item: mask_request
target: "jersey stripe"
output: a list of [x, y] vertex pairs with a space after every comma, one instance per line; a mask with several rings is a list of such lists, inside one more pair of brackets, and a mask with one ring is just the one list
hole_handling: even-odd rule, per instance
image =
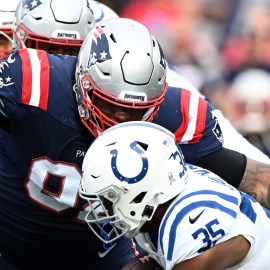
[[195, 201], [195, 197], [194, 196], [199, 195], [207, 195], [211, 196], [212, 195], [217, 196], [222, 199], [233, 204], [233, 205], [237, 206], [239, 202], [237, 198], [233, 196], [224, 193], [218, 192], [211, 190], [203, 190], [199, 191], [193, 192], [177, 200], [174, 204], [169, 210], [166, 215], [163, 219], [160, 229], [159, 236], [160, 234], [160, 246], [164, 255], [164, 249], [162, 241], [166, 225], [171, 214], [176, 207], [183, 201], [191, 197], [194, 197], [193, 203], [188, 206], [183, 208], [178, 214], [174, 222], [171, 226], [170, 238], [169, 243], [169, 249], [167, 255], [167, 259], [170, 260], [172, 259], [174, 245], [177, 227], [181, 221], [188, 213], [196, 208], [204, 206], [205, 207], [209, 207], [218, 209], [223, 212], [235, 218], [236, 218], [236, 212], [233, 210], [219, 204], [216, 200], [212, 201], [209, 196], [209, 200], [205, 201]]
[[208, 200], [209, 201], [199, 201], [195, 203], [193, 203], [183, 208], [176, 216], [174, 221], [171, 226], [169, 240], [167, 256], [167, 260], [172, 260], [173, 254], [176, 238], [177, 233], [176, 235], [177, 228], [182, 219], [190, 212], [196, 208], [201, 207], [206, 207], [214, 209], [218, 209], [234, 218], [236, 218], [237, 214], [236, 211], [233, 210], [227, 207], [225, 207], [217, 202]]
[[189, 110], [190, 98], [191, 92], [186, 90], [182, 89], [181, 99], [180, 106], [182, 113], [182, 123], [181, 125], [175, 133], [175, 135], [177, 142], [181, 142], [183, 143], [186, 141], [182, 138], [185, 136], [185, 131], [187, 131], [187, 129], [189, 122]]
[[182, 89], [181, 102], [180, 106], [182, 113], [182, 123], [179, 129], [175, 133], [176, 138], [177, 142], [186, 143], [197, 143], [202, 137], [203, 132], [205, 128], [206, 119], [207, 103], [205, 100], [195, 93], [184, 89]]
[[197, 115], [197, 120], [195, 133], [192, 139], [192, 143], [196, 143], [199, 142], [202, 137], [204, 130], [205, 130], [206, 120], [207, 105], [208, 105], [207, 101], [202, 98], [199, 98], [199, 101]]
[[49, 71], [49, 63], [48, 58], [46, 52], [32, 49], [18, 50], [22, 61], [22, 74], [23, 78], [21, 103], [35, 106], [46, 110], [48, 105], [49, 81], [50, 72]]
[[[248, 195], [246, 196], [242, 194], [241, 193], [241, 197], [242, 201], [240, 205], [240, 211], [245, 215], [251, 220], [251, 222], [255, 223], [257, 218], [257, 215], [254, 210], [252, 206], [251, 201], [254, 201], [255, 203], [255, 199], [251, 197], [250, 196], [248, 200], [247, 197]], [[267, 212], [270, 212], [266, 209], [265, 208], [266, 215], [269, 217], [267, 214]]]
[[48, 101], [49, 93], [49, 86], [50, 70], [50, 66], [49, 62], [48, 57], [45, 51], [38, 51], [38, 56], [42, 64], [41, 67], [41, 79], [40, 84], [41, 88], [40, 95], [40, 101], [38, 106], [43, 109], [46, 110], [47, 110]]
[[22, 93], [21, 102], [24, 104], [29, 104], [31, 97], [32, 79], [32, 66], [30, 62], [29, 54], [27, 49], [23, 49], [25, 50], [20, 50], [18, 51], [21, 58], [22, 64]]

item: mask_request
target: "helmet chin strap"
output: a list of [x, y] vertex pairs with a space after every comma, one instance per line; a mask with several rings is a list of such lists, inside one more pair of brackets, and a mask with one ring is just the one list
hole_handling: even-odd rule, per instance
[[146, 217], [143, 217], [139, 226], [133, 230], [126, 233], [125, 236], [129, 238], [134, 238], [140, 231], [140, 230], [144, 224], [148, 221], [148, 217], [144, 216]]
[[152, 113], [154, 110], [154, 108], [149, 108], [143, 116], [142, 119], [142, 121], [146, 121]]

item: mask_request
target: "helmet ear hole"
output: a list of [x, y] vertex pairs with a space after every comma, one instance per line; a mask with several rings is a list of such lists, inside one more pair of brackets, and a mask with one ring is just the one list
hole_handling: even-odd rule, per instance
[[142, 216], [147, 216], [149, 219], [151, 217], [154, 211], [154, 207], [152, 206], [146, 205], [144, 210], [142, 214]]

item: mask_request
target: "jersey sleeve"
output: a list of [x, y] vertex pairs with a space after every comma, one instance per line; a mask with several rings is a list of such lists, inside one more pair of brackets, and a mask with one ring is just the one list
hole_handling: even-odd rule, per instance
[[200, 207], [191, 211], [181, 219], [181, 212], [173, 219], [169, 219], [168, 222], [172, 224], [166, 227], [160, 237], [159, 248], [165, 259], [166, 269], [173, 269], [174, 266], [179, 263], [192, 258], [198, 256], [212, 247], [218, 242], [222, 242], [225, 235], [229, 232], [235, 221], [235, 217], [230, 215], [233, 211], [226, 213], [221, 210], [214, 207]]
[[191, 163], [196, 163], [202, 158], [222, 148], [223, 142], [223, 137], [217, 118], [212, 114], [213, 106], [196, 92], [178, 88], [168, 87], [164, 102], [161, 105], [157, 116], [154, 120], [154, 122], [163, 126], [175, 134], [177, 142], [179, 143], [185, 157], [186, 162]]
[[[59, 55], [51, 55], [42, 50], [28, 49], [23, 49], [17, 51], [9, 56], [6, 60], [1, 63], [1, 68], [0, 79], [2, 83], [0, 86], [0, 111], [2, 118], [7, 117], [14, 123], [21, 118], [21, 110], [26, 110], [35, 109], [48, 112], [52, 117], [57, 118], [58, 121], [75, 128], [78, 118], [76, 100], [72, 89], [75, 82], [75, 75], [76, 57]], [[69, 106], [59, 106], [59, 104], [66, 104]]]

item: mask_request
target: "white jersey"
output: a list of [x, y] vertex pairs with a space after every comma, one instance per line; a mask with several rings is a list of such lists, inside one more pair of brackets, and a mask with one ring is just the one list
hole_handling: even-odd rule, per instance
[[[225, 118], [220, 110], [214, 108], [213, 115], [217, 118], [222, 131], [224, 142], [224, 147], [244, 154], [248, 157], [257, 161], [266, 163], [270, 163], [270, 158], [254, 146], [239, 133], [232, 125], [229, 120]], [[171, 67], [167, 65], [167, 81], [170, 86], [175, 87], [179, 87], [188, 90], [192, 92], [194, 91], [200, 93], [189, 80], [182, 76], [178, 73]], [[200, 96], [204, 97], [203, 95]]]
[[163, 218], [160, 225], [157, 244], [157, 251], [153, 244], [146, 244], [152, 242], [148, 234], [141, 234], [136, 237], [139, 244], [145, 249], [161, 264], [164, 269], [173, 269], [176, 264], [199, 255], [215, 245], [239, 235], [243, 235], [251, 244], [249, 252], [245, 259], [239, 264], [229, 269], [249, 270], [253, 269], [260, 270], [270, 269], [269, 250], [270, 252], [270, 212], [264, 208], [250, 196], [242, 193], [211, 172], [196, 166], [187, 164], [188, 166], [189, 179], [185, 188], [171, 204]]

